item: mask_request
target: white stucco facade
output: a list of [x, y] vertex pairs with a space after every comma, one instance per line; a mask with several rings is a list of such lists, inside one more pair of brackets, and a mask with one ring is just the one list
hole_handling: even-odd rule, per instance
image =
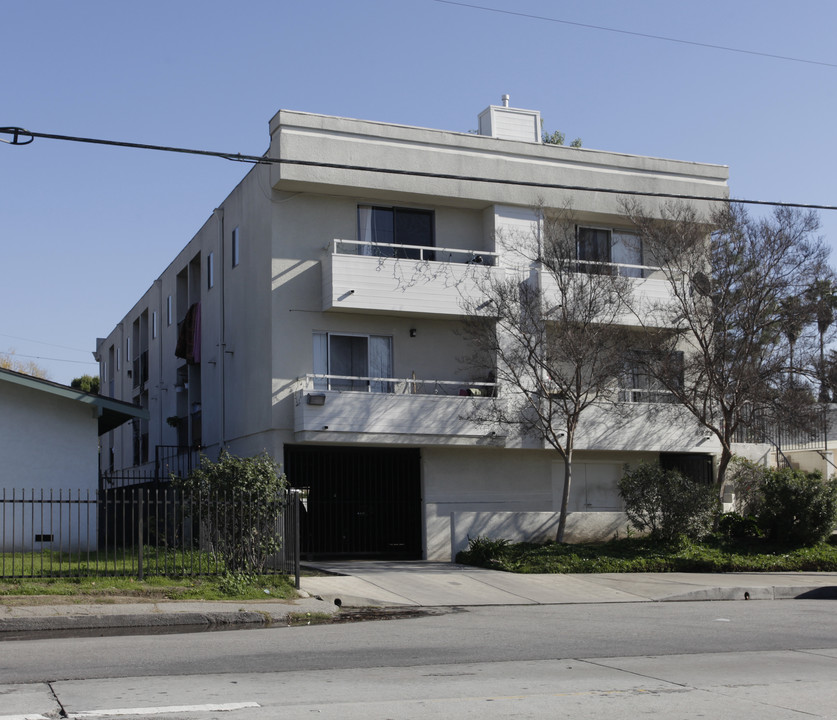
[[[44, 547], [77, 549], [79, 541], [78, 524], [81, 517], [85, 526], [84, 542], [96, 543], [97, 515], [95, 503], [99, 480], [98, 438], [103, 429], [127, 420], [133, 415], [142, 416], [141, 411], [61, 385], [0, 369], [0, 458], [2, 462], [0, 473], [0, 496], [4, 501], [0, 520], [3, 548], [21, 550]], [[69, 506], [57, 501], [71, 499], [90, 498], [91, 504]], [[37, 505], [14, 505], [10, 501], [34, 498], [48, 502]], [[33, 545], [35, 537], [43, 539]]]
[[[328, 457], [344, 467], [358, 457], [366, 476], [384, 473], [390, 486], [401, 481], [376, 467], [376, 455], [400, 448], [417, 486], [410, 496], [417, 519], [414, 556], [448, 560], [476, 534], [508, 534], [509, 538], [546, 537], [554, 530], [560, 473], [554, 452], [533, 441], [490, 430], [469, 420], [468, 404], [486, 402], [484, 382], [460, 362], [467, 349], [460, 334], [461, 300], [485, 278], [514, 271], [505, 242], [537, 224], [536, 207], [573, 207], [579, 223], [599, 228], [625, 228], [618, 191], [638, 190], [726, 199], [726, 167], [540, 144], [536, 135], [528, 140], [503, 138], [502, 108], [495, 107], [490, 114], [493, 137], [286, 111], [271, 119], [269, 157], [282, 162], [254, 167], [112, 331], [97, 342], [103, 393], [146, 407], [151, 415], [146, 427], [117, 429], [103, 438], [103, 470], [145, 467], [154, 460], [155, 447], [200, 446], [211, 457], [223, 446], [239, 456], [266, 451], [287, 465], [291, 482], [315, 491], [308, 473], [338, 472], [311, 467]], [[614, 484], [625, 464], [667, 453], [706, 455], [716, 450], [687, 416], [635, 402], [620, 413], [595, 407], [580, 432], [568, 538], [609, 537], [625, 528]], [[190, 308], [200, 304], [200, 332], [190, 334], [197, 344], [188, 358], [174, 354]], [[385, 253], [370, 253], [369, 235], [385, 223], [417, 243], [395, 241]], [[388, 511], [357, 505], [351, 524]], [[354, 529], [329, 536], [336, 555]], [[641, 292], [661, 293], [650, 270]], [[517, 119], [509, 132], [526, 135]]]

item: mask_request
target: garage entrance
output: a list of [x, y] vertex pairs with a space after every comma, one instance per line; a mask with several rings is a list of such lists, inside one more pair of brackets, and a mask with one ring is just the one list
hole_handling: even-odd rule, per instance
[[358, 448], [319, 446], [286, 445], [284, 452], [284, 470], [292, 487], [301, 489], [305, 498], [301, 514], [301, 553], [307, 559], [329, 557], [399, 559], [422, 559], [421, 526], [420, 452], [416, 449]]

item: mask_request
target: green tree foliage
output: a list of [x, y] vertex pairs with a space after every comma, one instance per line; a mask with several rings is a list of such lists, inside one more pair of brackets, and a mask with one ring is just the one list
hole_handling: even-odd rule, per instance
[[100, 381], [98, 376], [93, 376], [86, 374], [80, 377], [73, 379], [70, 384], [71, 387], [89, 393], [98, 394], [100, 387]]
[[[558, 130], [550, 133], [544, 131], [542, 133], [542, 142], [545, 144], [565, 145], [565, 134]], [[570, 142], [570, 147], [577, 148], [582, 148], [582, 139], [577, 137]]]
[[678, 471], [664, 469], [658, 464], [643, 463], [625, 473], [618, 483], [619, 493], [625, 504], [625, 511], [632, 525], [641, 531], [649, 533], [653, 539], [669, 543], [682, 535], [699, 540], [710, 532], [718, 511], [718, 502], [712, 487], [695, 482]]
[[813, 545], [825, 539], [833, 530], [837, 521], [837, 480], [824, 481], [820, 472], [809, 473], [788, 468], [769, 472], [761, 485], [760, 491], [762, 500], [758, 514], [759, 525], [769, 539], [776, 542], [797, 545]]
[[202, 455], [200, 466], [186, 479], [174, 479], [175, 485], [191, 495], [190, 505], [194, 507], [194, 518], [200, 520], [199, 532], [202, 541], [223, 557], [229, 571], [235, 572], [258, 573], [264, 571], [270, 559], [281, 547], [281, 537], [277, 527], [279, 511], [286, 500], [287, 481], [276, 461], [267, 453], [247, 458], [236, 457], [223, 449], [216, 463]]

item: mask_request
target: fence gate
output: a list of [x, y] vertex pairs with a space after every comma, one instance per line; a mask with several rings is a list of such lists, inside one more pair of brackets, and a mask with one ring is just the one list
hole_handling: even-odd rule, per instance
[[287, 445], [285, 449], [285, 471], [291, 486], [302, 491], [303, 501], [301, 511], [301, 553], [308, 558], [315, 556], [366, 557], [401, 559], [420, 559], [422, 555], [421, 525], [420, 454], [419, 449], [379, 448], [355, 448]]

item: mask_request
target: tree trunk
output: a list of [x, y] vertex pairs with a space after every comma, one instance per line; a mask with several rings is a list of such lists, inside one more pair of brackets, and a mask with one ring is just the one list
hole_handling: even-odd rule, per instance
[[559, 521], [556, 537], [556, 543], [563, 543], [566, 525], [568, 502], [572, 480], [572, 452], [571, 450], [564, 454], [564, 466], [565, 474], [560, 511]]

